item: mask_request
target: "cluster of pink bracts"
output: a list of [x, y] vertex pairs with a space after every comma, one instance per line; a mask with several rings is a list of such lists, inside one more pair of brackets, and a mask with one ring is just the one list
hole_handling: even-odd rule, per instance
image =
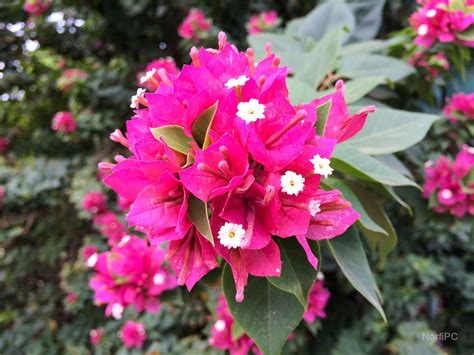
[[460, 218], [467, 214], [474, 217], [474, 148], [465, 145], [452, 162], [447, 156], [442, 156], [434, 163], [430, 161], [426, 163], [425, 178], [425, 183], [423, 192], [423, 196], [431, 199], [433, 206], [433, 210], [438, 213], [449, 213], [454, 216]]
[[272, 10], [270, 11], [265, 11], [251, 16], [246, 26], [249, 34], [254, 34], [270, 30], [275, 28], [279, 23], [278, 15], [276, 11]]
[[474, 0], [465, 0], [463, 6], [459, 7], [460, 1], [442, 0], [417, 0], [423, 6], [417, 11], [411, 15], [409, 21], [416, 33], [415, 44], [428, 48], [437, 43], [452, 43], [459, 44], [470, 47], [474, 47], [474, 40], [464, 40], [462, 34], [472, 26], [474, 25]]
[[212, 22], [210, 19], [206, 18], [204, 13], [201, 9], [192, 8], [186, 17], [183, 21], [178, 28], [178, 33], [181, 37], [185, 39], [189, 39], [194, 41], [198, 41], [207, 36], [207, 31], [209, 31], [212, 26]]
[[[375, 107], [368, 107], [351, 116], [344, 101], [344, 83], [338, 81], [336, 93], [306, 104], [291, 105], [286, 85], [287, 67], [279, 67], [279, 58], [272, 53], [270, 45], [266, 46], [267, 56], [261, 62], [255, 62], [252, 48], [244, 54], [226, 42], [225, 34], [219, 34], [219, 49], [191, 49], [192, 65], [185, 65], [177, 77], [161, 69], [157, 70], [162, 82], [154, 93], [138, 92], [132, 99], [136, 114], [127, 123], [126, 136], [116, 131], [113, 138], [131, 151], [129, 158], [120, 157], [117, 164], [101, 163], [100, 168], [110, 173], [103, 181], [123, 198], [133, 202], [126, 217], [129, 225], [146, 234], [152, 245], [158, 246], [167, 241], [167, 257], [178, 277], [178, 284], [191, 288], [207, 273], [218, 266], [218, 255], [229, 263], [236, 283], [236, 300], [242, 301], [248, 276], [279, 276], [281, 272], [281, 258], [276, 239], [296, 237], [308, 255], [308, 260], [316, 267], [317, 261], [308, 244], [308, 240], [330, 239], [342, 233], [360, 217], [337, 190], [327, 191], [319, 188], [320, 179], [331, 175], [330, 157], [336, 144], [352, 137], [362, 128], [368, 113], [373, 112]], [[203, 227], [192, 222], [194, 212], [190, 208], [204, 203], [209, 207], [212, 236], [204, 235]], [[324, 135], [316, 135], [317, 107], [330, 100], [331, 104]], [[205, 139], [196, 138], [196, 123], [203, 114], [213, 118]], [[177, 135], [169, 137], [155, 136], [151, 130], [166, 126]], [[185, 139], [189, 144], [175, 146], [176, 140]]]
[[408, 58], [408, 63], [413, 65], [419, 68], [423, 68], [427, 71], [427, 75], [425, 77], [426, 81], [430, 81], [434, 78], [438, 77], [442, 71], [447, 71], [451, 68], [448, 60], [444, 52], [440, 52], [433, 54], [426, 52], [416, 52]]
[[443, 112], [450, 121], [454, 123], [459, 121], [463, 122], [474, 121], [474, 93], [469, 94], [461, 93], [456, 93], [451, 98], [447, 100], [447, 105], [443, 108]]
[[41, 16], [50, 6], [52, 2], [52, 0], [26, 0], [23, 6], [24, 11], [31, 14], [35, 16]]
[[67, 111], [61, 111], [56, 113], [53, 117], [51, 127], [54, 131], [59, 132], [65, 134], [69, 134], [73, 133], [76, 129], [77, 125], [75, 120], [71, 112]]
[[[224, 295], [220, 295], [216, 311], [217, 319], [211, 329], [211, 337], [209, 340], [210, 345], [216, 348], [229, 351], [230, 355], [248, 354], [250, 350], [255, 354], [262, 354], [251, 338], [244, 334], [237, 339], [233, 336], [232, 329], [234, 324], [234, 320], [230, 312]], [[308, 307], [303, 316], [306, 322], [313, 324], [319, 318], [323, 319], [326, 318], [325, 308], [330, 297], [330, 292], [324, 286], [324, 281], [319, 279], [314, 284], [310, 292], [308, 303]]]

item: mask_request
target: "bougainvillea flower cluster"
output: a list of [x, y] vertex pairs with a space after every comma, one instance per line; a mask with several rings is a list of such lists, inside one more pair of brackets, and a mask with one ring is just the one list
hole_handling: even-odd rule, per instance
[[312, 324], [318, 319], [323, 319], [327, 317], [325, 310], [327, 304], [329, 300], [331, 295], [329, 291], [324, 286], [324, 277], [322, 273], [318, 273], [318, 278], [311, 289], [309, 295], [308, 302], [308, 306], [303, 316], [304, 319], [307, 323]]
[[460, 218], [468, 214], [474, 217], [474, 148], [465, 145], [455, 158], [454, 161], [445, 156], [438, 158], [435, 163], [428, 161], [425, 165], [425, 180], [423, 196], [430, 199], [430, 204], [434, 211], [438, 213], [449, 213], [454, 216]]
[[88, 73], [86, 71], [79, 69], [68, 69], [63, 72], [62, 76], [58, 79], [57, 84], [58, 88], [65, 92], [67, 92], [77, 83], [84, 80], [88, 77]]
[[159, 248], [149, 248], [145, 240], [134, 236], [127, 235], [109, 251], [96, 255], [96, 261], [93, 267], [95, 273], [90, 281], [90, 285], [94, 292], [94, 300], [97, 305], [107, 304], [105, 312], [107, 316], [111, 315], [115, 318], [120, 319], [125, 307], [134, 306], [137, 311], [158, 312], [160, 305], [158, 296], [164, 292], [176, 287], [176, 277], [164, 263], [165, 251]]
[[0, 154], [2, 154], [6, 152], [10, 144], [10, 139], [6, 136], [0, 136]]
[[207, 33], [212, 26], [212, 21], [206, 17], [203, 11], [195, 8], [192, 8], [178, 28], [178, 35], [185, 39], [189, 39], [197, 42], [202, 39], [207, 37]]
[[152, 60], [146, 67], [145, 72], [141, 72], [137, 74], [138, 84], [140, 86], [142, 86], [149, 90], [153, 91], [157, 89], [162, 80], [157, 71], [163, 68], [167, 74], [177, 75], [179, 71], [173, 58], [171, 57], [166, 57]]
[[90, 343], [95, 346], [99, 345], [101, 341], [103, 334], [103, 330], [99, 328], [95, 328], [97, 329], [91, 329], [89, 333]]
[[248, 30], [249, 34], [254, 34], [262, 32], [271, 30], [278, 26], [280, 22], [276, 11], [272, 10], [270, 11], [265, 11], [251, 16], [246, 26], [247, 30]]
[[52, 1], [50, 0], [26, 0], [23, 6], [24, 11], [35, 16], [41, 16], [50, 6]]
[[99, 214], [104, 212], [107, 208], [107, 200], [105, 194], [99, 191], [93, 191], [85, 194], [82, 201], [82, 205], [83, 209], [92, 214]]
[[[306, 104], [294, 105], [290, 102], [286, 85], [288, 68], [279, 66], [279, 58], [272, 53], [270, 44], [266, 46], [267, 56], [259, 62], [255, 61], [252, 48], [243, 53], [226, 42], [225, 34], [220, 33], [218, 49], [191, 48], [192, 63], [185, 66], [177, 76], [160, 72], [163, 82], [154, 93], [145, 93], [141, 97], [133, 118], [127, 122], [126, 141], [119, 142], [132, 152], [128, 158], [121, 157], [116, 164], [102, 163], [112, 173], [103, 180], [122, 197], [133, 202], [126, 217], [128, 224], [147, 234], [152, 245], [158, 246], [167, 240], [167, 258], [178, 276], [178, 285], [186, 284], [189, 289], [212, 269], [218, 266], [217, 256], [223, 257], [230, 266], [235, 280], [237, 301], [242, 301], [249, 274], [256, 276], [279, 276], [281, 272], [280, 251], [275, 239], [296, 237], [308, 255], [308, 259], [316, 268], [317, 262], [307, 241], [329, 239], [341, 234], [358, 219], [359, 215], [337, 190], [323, 190], [319, 182], [333, 173], [330, 158], [336, 144], [349, 139], [361, 129], [369, 113], [375, 110], [371, 105], [351, 116], [344, 100], [344, 83], [340, 80], [334, 93]], [[316, 135], [317, 107], [331, 103], [324, 130]]]
[[457, 93], [447, 100], [446, 106], [442, 109], [444, 114], [451, 122], [464, 121], [474, 121], [474, 93], [469, 94], [461, 93]]
[[120, 336], [124, 344], [127, 349], [136, 348], [141, 348], [143, 345], [147, 337], [144, 325], [142, 323], [136, 322], [129, 320], [127, 320], [120, 331]]
[[53, 117], [51, 126], [53, 130], [61, 133], [68, 134], [73, 133], [76, 129], [76, 122], [71, 112], [67, 111], [61, 111], [56, 113]]
[[440, 52], [433, 54], [426, 52], [416, 52], [408, 58], [408, 63], [422, 69], [426, 70], [427, 74], [424, 78], [428, 81], [439, 76], [441, 72], [445, 72], [450, 69], [450, 65], [445, 53], [444, 52]]
[[464, 36], [465, 31], [469, 30], [474, 24], [474, 2], [471, 0], [460, 1], [446, 0], [433, 0], [429, 1], [417, 1], [423, 6], [410, 16], [409, 21], [416, 33], [415, 44], [428, 48], [437, 43], [451, 43], [460, 44], [465, 46], [474, 47], [474, 41]]

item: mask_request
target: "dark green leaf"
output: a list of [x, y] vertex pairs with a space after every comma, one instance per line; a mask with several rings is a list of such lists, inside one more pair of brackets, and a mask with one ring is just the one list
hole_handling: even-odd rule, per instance
[[380, 314], [386, 323], [387, 320], [379, 298], [380, 293], [378, 289], [370, 269], [365, 252], [356, 229], [352, 227], [347, 232], [340, 236], [327, 241], [332, 254], [344, 274], [357, 291], [369, 301], [376, 309]]
[[290, 334], [300, 323], [304, 310], [297, 298], [290, 293], [281, 290], [273, 286], [265, 277], [256, 277], [250, 276], [245, 291], [245, 299], [240, 303], [235, 302], [235, 286], [232, 274], [228, 265], [225, 266], [223, 274], [223, 289], [230, 311], [234, 318], [242, 327], [247, 335], [253, 339], [262, 352], [266, 355], [276, 355], [280, 353]]
[[303, 307], [307, 307], [308, 295], [318, 273], [308, 261], [305, 252], [298, 242], [295, 237], [291, 238], [282, 238], [278, 240], [282, 262], [282, 271], [280, 277], [268, 277], [268, 280], [275, 286], [284, 291], [294, 294]]
[[191, 195], [188, 201], [188, 216], [191, 221], [196, 227], [203, 236], [214, 246], [214, 240], [211, 229], [209, 221], [209, 217], [208, 213], [207, 204], [199, 199], [192, 195]]
[[169, 125], [156, 128], [151, 128], [150, 130], [154, 137], [159, 141], [161, 137], [165, 143], [171, 148], [186, 155], [190, 148], [189, 144], [192, 142], [192, 138], [186, 136], [182, 127], [175, 125]]

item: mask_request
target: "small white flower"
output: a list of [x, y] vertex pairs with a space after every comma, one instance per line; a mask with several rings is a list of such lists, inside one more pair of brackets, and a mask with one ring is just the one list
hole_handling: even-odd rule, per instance
[[138, 88], [136, 94], [131, 97], [131, 102], [130, 107], [134, 109], [138, 109], [139, 108], [140, 98], [143, 98], [145, 93], [146, 93], [146, 89], [140, 88]]
[[123, 315], [124, 308], [121, 304], [117, 303], [114, 303], [112, 307], [111, 313], [113, 317], [113, 318], [117, 319], [121, 319]]
[[140, 84], [143, 84], [150, 80], [150, 79], [154, 77], [154, 76], [157, 72], [157, 70], [156, 68], [152, 68], [150, 71], [146, 72], [146, 74], [141, 77], [140, 80]]
[[165, 276], [162, 274], [158, 273], [154, 275], [153, 279], [153, 283], [156, 285], [160, 286], [164, 284], [165, 280]]
[[316, 200], [311, 200], [308, 205], [308, 208], [310, 213], [313, 217], [320, 212], [321, 212], [321, 205], [320, 201]]
[[218, 332], [222, 332], [226, 328], [226, 324], [224, 320], [219, 319], [214, 325], [214, 327]]
[[474, 154], [474, 147], [468, 147], [467, 150], [470, 154]]
[[226, 222], [220, 229], [218, 233], [218, 238], [221, 244], [226, 247], [230, 249], [232, 248], [236, 248], [240, 247], [245, 236], [245, 231], [242, 226], [243, 225]]
[[97, 253], [93, 253], [87, 260], [86, 262], [86, 266], [91, 268], [95, 266], [98, 260], [98, 255]]
[[240, 102], [237, 107], [238, 111], [237, 116], [246, 122], [246, 124], [257, 121], [259, 119], [264, 119], [265, 117], [264, 113], [265, 109], [264, 105], [259, 103], [258, 99], [252, 99], [248, 102]]
[[453, 192], [451, 190], [447, 189], [443, 189], [440, 194], [443, 199], [449, 199], [453, 197]]
[[425, 162], [424, 165], [425, 168], [429, 168], [429, 167], [433, 166], [433, 161], [431, 160], [429, 160]]
[[250, 79], [244, 75], [242, 75], [237, 78], [232, 78], [228, 80], [226, 84], [225, 83], [226, 88], [230, 89], [237, 86], [242, 86]]
[[124, 246], [130, 241], [131, 237], [129, 235], [125, 235], [127, 236], [122, 237], [118, 244], [118, 247], [122, 247]]
[[322, 272], [318, 272], [317, 276], [317, 280], [322, 281], [326, 278], [325, 277], [323, 273]]
[[326, 178], [327, 178], [329, 174], [330, 176], [334, 170], [330, 167], [330, 160], [326, 158], [322, 158], [319, 154], [317, 154], [309, 161], [313, 164], [314, 168], [314, 173], [325, 177]]
[[284, 175], [281, 176], [281, 183], [282, 191], [288, 194], [289, 195], [293, 195], [297, 196], [299, 192], [303, 191], [305, 180], [301, 174], [296, 174], [295, 172], [291, 171], [286, 171]]
[[417, 30], [418, 35], [423, 36], [424, 36], [428, 33], [429, 29], [428, 25], [424, 24], [423, 24], [419, 26]]
[[436, 9], [430, 9], [426, 14], [426, 15], [428, 18], [432, 18], [436, 16], [437, 13]]

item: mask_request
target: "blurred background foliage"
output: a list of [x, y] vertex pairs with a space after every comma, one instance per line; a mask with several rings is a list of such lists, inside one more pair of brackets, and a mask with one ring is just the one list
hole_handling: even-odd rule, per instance
[[[251, 14], [264, 10], [275, 9], [284, 22], [305, 15], [316, 5], [318, 1], [296, 0], [217, 1], [103, 0], [55, 0], [46, 14], [40, 17], [29, 17], [22, 9], [23, 1], [0, 0], [0, 135], [9, 137], [11, 142], [7, 152], [0, 157], [0, 185], [5, 185], [6, 195], [0, 213], [0, 354], [127, 353], [116, 334], [123, 323], [104, 317], [102, 308], [94, 306], [88, 283], [89, 274], [81, 257], [81, 248], [86, 244], [95, 244], [101, 251], [106, 249], [106, 241], [91, 224], [90, 216], [81, 211], [81, 199], [86, 192], [103, 188], [97, 181], [96, 164], [116, 150], [107, 137], [114, 128], [123, 128], [125, 120], [130, 116], [129, 99], [136, 89], [136, 75], [154, 58], [172, 56], [179, 65], [188, 62], [188, 46], [178, 38], [177, 28], [191, 7], [198, 7], [243, 50], [247, 45], [245, 24]], [[472, 220], [455, 222], [450, 216], [433, 217], [419, 193], [407, 188], [396, 191], [413, 206], [413, 215], [399, 205], [387, 205], [399, 236], [399, 243], [377, 275], [389, 324], [384, 324], [373, 309], [350, 286], [334, 265], [322, 258], [327, 285], [332, 294], [327, 311], [328, 317], [315, 329], [297, 328], [297, 337], [286, 346], [285, 352], [304, 354], [363, 354], [398, 353], [411, 354], [472, 353], [474, 349], [474, 256]], [[185, 354], [216, 353], [208, 345], [209, 321], [215, 302], [216, 293], [198, 286], [189, 296], [179, 290], [174, 296], [174, 306], [164, 306], [158, 315], [129, 314], [127, 318], [138, 319], [145, 324], [148, 334], [147, 353]], [[437, 124], [428, 139], [399, 157], [411, 166], [413, 175], [420, 181], [424, 162], [436, 152], [449, 151], [452, 142], [445, 137], [438, 139], [443, 124]], [[379, 39], [404, 27], [416, 4], [409, 0], [395, 0], [385, 3]], [[397, 85], [396, 97], [387, 99], [399, 107], [431, 112], [440, 110], [446, 93], [434, 88], [435, 105], [427, 105], [410, 85]], [[78, 128], [74, 134], [66, 136], [51, 131], [51, 118], [58, 111], [71, 111], [77, 120]], [[82, 69], [89, 75], [67, 90], [58, 85], [66, 69]], [[458, 333], [457, 341], [420, 340], [419, 334], [437, 335], [441, 332]], [[100, 346], [93, 348], [89, 341], [89, 330], [102, 327], [104, 336]], [[446, 87], [458, 90], [470, 80], [460, 82], [454, 75]], [[77, 296], [74, 301], [66, 298], [71, 292]], [[111, 209], [117, 208], [111, 194]], [[209, 36], [210, 44], [215, 45], [215, 37]]]

